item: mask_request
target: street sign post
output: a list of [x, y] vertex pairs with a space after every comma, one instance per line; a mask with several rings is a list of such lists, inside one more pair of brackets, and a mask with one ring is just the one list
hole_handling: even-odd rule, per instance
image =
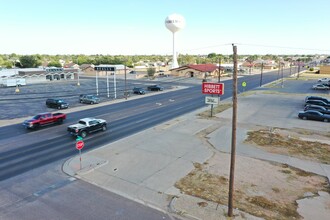
[[243, 92], [245, 92], [245, 88], [247, 85], [248, 84], [244, 81], [242, 82]]
[[80, 162], [80, 171], [82, 168], [82, 163], [81, 154], [81, 150], [84, 146], [84, 143], [81, 137], [78, 136], [76, 140], [76, 149], [79, 150]]
[[[223, 95], [224, 93], [224, 83], [209, 83], [205, 82], [203, 83], [202, 84], [202, 93], [205, 94], [209, 94], [213, 96], [214, 95]], [[218, 104], [218, 99], [216, 98], [210, 97], [206, 97], [205, 100], [206, 104], [211, 104], [211, 118], [213, 114], [213, 104]]]

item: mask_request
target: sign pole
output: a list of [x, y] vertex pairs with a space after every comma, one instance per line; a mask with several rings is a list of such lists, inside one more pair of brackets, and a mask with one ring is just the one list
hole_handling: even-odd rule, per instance
[[[213, 116], [213, 104], [211, 104], [211, 119]], [[213, 98], [213, 93], [212, 96]]]
[[81, 153], [81, 149], [79, 150], [80, 160], [80, 171], [82, 168], [82, 162]]
[[78, 136], [77, 135], [76, 144], [76, 149], [79, 150], [79, 154], [80, 166], [80, 171], [82, 168], [82, 161], [81, 150], [84, 146], [84, 140], [83, 142], [82, 137]]

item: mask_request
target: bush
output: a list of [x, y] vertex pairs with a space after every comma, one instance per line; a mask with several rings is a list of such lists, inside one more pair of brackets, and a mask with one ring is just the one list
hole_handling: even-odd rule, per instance
[[314, 71], [314, 68], [309, 68], [309, 71]]

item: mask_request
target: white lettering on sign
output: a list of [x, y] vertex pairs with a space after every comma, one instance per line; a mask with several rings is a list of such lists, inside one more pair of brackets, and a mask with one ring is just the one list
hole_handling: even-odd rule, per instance
[[204, 83], [203, 82], [202, 93], [207, 94], [217, 94], [222, 95], [223, 93], [223, 84], [221, 83]]

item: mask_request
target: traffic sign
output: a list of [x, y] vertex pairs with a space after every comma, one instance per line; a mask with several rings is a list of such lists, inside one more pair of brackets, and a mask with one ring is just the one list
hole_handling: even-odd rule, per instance
[[247, 84], [244, 80], [242, 83], [243, 88], [244, 86], [245, 88]]
[[205, 99], [205, 103], [208, 104], [213, 104], [211, 105], [215, 104], [218, 104], [219, 103], [218, 100], [219, 102], [219, 97], [214, 97], [206, 96]]
[[76, 141], [80, 141], [84, 139], [80, 136], [77, 136]]
[[76, 144], [76, 149], [80, 150], [84, 147], [84, 143], [81, 139], [80, 141], [77, 141]]
[[223, 95], [224, 93], [224, 83], [209, 83], [205, 82], [203, 83], [202, 84], [202, 93], [205, 94], [210, 94]]

